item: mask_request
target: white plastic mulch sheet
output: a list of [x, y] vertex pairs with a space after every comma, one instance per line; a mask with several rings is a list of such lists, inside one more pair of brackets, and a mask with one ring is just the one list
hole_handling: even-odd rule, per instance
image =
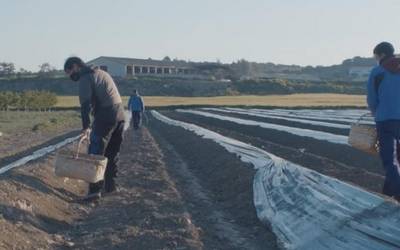
[[[245, 109], [231, 108], [227, 108], [227, 110], [239, 110], [243, 111], [244, 110], [250, 113], [259, 113], [271, 115], [276, 116], [299, 118], [315, 120], [321, 120], [333, 122], [356, 123], [361, 116], [370, 113], [366, 110], [361, 110], [350, 112], [341, 111], [341, 112], [332, 110], [329, 112], [318, 110], [281, 110], [273, 109], [275, 110], [261, 109]], [[366, 116], [368, 117], [363, 118], [363, 123], [368, 124], [374, 124], [373, 118], [370, 116]]]
[[225, 121], [228, 121], [243, 125], [254, 126], [286, 132], [294, 135], [311, 138], [319, 140], [326, 141], [333, 143], [348, 145], [348, 136], [338, 135], [326, 132], [312, 130], [292, 127], [263, 122], [255, 121], [226, 116], [201, 111], [193, 110], [177, 110], [178, 112], [187, 113], [213, 118]]
[[[0, 174], [2, 174], [16, 167], [22, 166], [23, 165], [29, 162], [37, 159], [55, 151], [56, 150], [79, 139], [79, 135], [74, 137], [68, 138], [56, 144], [48, 146], [33, 152], [32, 154], [24, 157], [5, 166], [0, 168]], [[131, 113], [127, 111], [125, 113], [126, 118], [126, 122], [124, 125], [124, 130], [128, 130], [130, 122], [131, 118]]]
[[270, 225], [276, 235], [281, 246], [286, 249], [347, 249], [351, 250], [360, 249], [400, 249], [400, 210], [398, 206], [385, 200], [378, 196], [355, 187], [305, 168], [275, 156], [263, 150], [245, 143], [229, 138], [195, 125], [171, 119], [162, 115], [156, 111], [152, 111], [153, 117], [167, 124], [180, 127], [193, 132], [201, 137], [215, 141], [229, 152], [238, 155], [243, 162], [250, 163], [255, 167], [256, 171], [253, 184], [254, 192], [254, 202], [259, 219], [266, 224]]
[[309, 114], [324, 115], [333, 116], [354, 117], [360, 116], [363, 114], [368, 112], [368, 110], [364, 109], [273, 109], [273, 111], [280, 112], [289, 112], [294, 113]]
[[265, 110], [278, 113], [283, 113], [302, 114], [304, 115], [309, 114], [319, 116], [339, 117], [356, 118], [357, 118], [362, 115], [369, 112], [368, 110], [364, 109], [334, 109], [336, 110], [330, 109], [252, 109], [255, 110]]
[[129, 111], [125, 111], [125, 118], [124, 131], [125, 131], [129, 128], [131, 123], [132, 113]]
[[55, 151], [56, 150], [70, 143], [71, 143], [79, 138], [79, 136], [78, 136], [66, 139], [65, 140], [54, 145], [51, 145], [44, 148], [38, 150], [34, 152], [30, 155], [24, 157], [5, 166], [1, 168], [0, 169], [0, 174], [2, 174], [16, 167], [18, 167], [27, 163], [33, 160], [37, 159]]
[[204, 110], [229, 113], [246, 115], [265, 118], [278, 119], [282, 120], [291, 121], [304, 124], [313, 125], [332, 128], [349, 129], [350, 129], [350, 125], [346, 124], [330, 123], [326, 122], [309, 120], [296, 118], [291, 118], [277, 115], [273, 115], [262, 113], [254, 112], [247, 110], [243, 110], [238, 109], [234, 110], [230, 109], [212, 108], [203, 108], [203, 110]]

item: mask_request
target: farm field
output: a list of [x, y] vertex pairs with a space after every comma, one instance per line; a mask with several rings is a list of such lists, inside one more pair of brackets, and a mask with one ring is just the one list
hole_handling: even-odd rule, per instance
[[[328, 94], [294, 94], [292, 95], [280, 95], [258, 96], [228, 96], [206, 97], [182, 97], [160, 96], [144, 96], [144, 100], [147, 106], [152, 108], [174, 106], [253, 106], [276, 107], [357, 107], [365, 107], [365, 96], [361, 95]], [[62, 108], [78, 107], [79, 105], [78, 97], [70, 96], [59, 96], [57, 107]], [[129, 97], [123, 97], [124, 102], [127, 103]]]
[[79, 112], [75, 111], [62, 111], [42, 112], [4, 111], [0, 111], [0, 132], [3, 134], [0, 137], [0, 163], [5, 163], [5, 157], [11, 157], [16, 154], [33, 148], [47, 142], [51, 142], [54, 137], [58, 137], [64, 134], [70, 135], [73, 131], [79, 130], [81, 122]]
[[[0, 223], [0, 246], [19, 249], [25, 244], [37, 248], [48, 249], [74, 247], [78, 249], [313, 249], [399, 249], [400, 242], [395, 235], [399, 235], [400, 215], [397, 203], [378, 194], [382, 188], [384, 174], [378, 157], [355, 150], [346, 143], [351, 124], [368, 111], [361, 109], [280, 109], [221, 107], [214, 106], [205, 108], [152, 110], [147, 112], [142, 128], [138, 131], [127, 130], [121, 154], [121, 164], [118, 179], [120, 189], [117, 193], [103, 197], [98, 203], [82, 204], [73, 201], [86, 192], [86, 185], [81, 182], [55, 177], [51, 167], [55, 158], [53, 154], [9, 171], [0, 176], [0, 202], [6, 211]], [[7, 235], [16, 235], [16, 242], [7, 242]], [[372, 118], [367, 118], [365, 122], [372, 124]]]

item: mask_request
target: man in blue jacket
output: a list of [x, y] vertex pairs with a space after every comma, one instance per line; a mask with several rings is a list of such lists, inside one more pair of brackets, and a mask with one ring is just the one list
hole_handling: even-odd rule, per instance
[[130, 98], [128, 102], [128, 109], [132, 112], [132, 116], [133, 126], [136, 131], [139, 127], [140, 121], [141, 121], [141, 117], [145, 109], [144, 103], [142, 98], [139, 94], [137, 90], [134, 90], [134, 92], [132, 96]]
[[375, 118], [380, 146], [380, 154], [386, 174], [383, 193], [400, 201], [400, 166], [398, 158], [398, 154], [400, 150], [398, 147], [400, 138], [400, 58], [394, 56], [394, 48], [389, 42], [382, 42], [375, 47], [374, 52], [374, 56], [380, 64], [373, 68], [370, 75], [368, 83], [368, 93], [367, 100], [369, 108]]

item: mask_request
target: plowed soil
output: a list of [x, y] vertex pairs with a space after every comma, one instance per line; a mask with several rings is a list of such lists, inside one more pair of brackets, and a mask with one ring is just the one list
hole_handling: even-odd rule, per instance
[[[128, 130], [121, 150], [119, 171], [117, 181], [119, 191], [104, 195], [99, 201], [83, 203], [78, 200], [87, 193], [87, 183], [54, 176], [54, 154], [8, 172], [0, 176], [0, 249], [278, 249], [275, 236], [268, 225], [259, 223], [253, 203], [253, 177], [255, 172], [252, 166], [244, 163], [214, 142], [202, 138], [181, 128], [167, 125], [149, 116], [146, 126], [137, 131]], [[286, 159], [322, 173], [362, 187], [369, 191], [380, 192], [383, 181], [383, 172], [377, 157], [364, 154], [349, 147], [253, 126], [245, 126], [225, 121], [172, 111], [162, 111], [168, 117], [202, 126], [226, 136], [257, 146]], [[283, 125], [290, 126], [290, 121], [277, 121]], [[2, 158], [0, 163], [14, 160]], [[245, 114], [234, 116], [246, 118]], [[257, 120], [269, 122], [268, 118]]]
[[97, 202], [86, 203], [78, 202], [79, 198], [86, 194], [87, 184], [80, 181], [56, 177], [53, 169], [54, 155], [42, 159], [6, 173], [0, 177], [0, 248], [7, 249], [276, 249], [275, 237], [270, 230], [258, 221], [252, 201], [252, 183], [253, 169], [212, 142], [202, 139], [182, 129], [171, 127], [151, 118], [149, 129], [145, 128], [135, 132], [127, 131], [121, 154], [120, 169], [117, 180], [119, 188], [117, 192], [105, 195]]

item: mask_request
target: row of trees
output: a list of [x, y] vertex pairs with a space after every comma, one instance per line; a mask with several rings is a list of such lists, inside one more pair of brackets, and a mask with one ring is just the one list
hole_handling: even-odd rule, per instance
[[27, 111], [32, 110], [41, 111], [45, 111], [49, 110], [57, 104], [57, 98], [56, 94], [46, 91], [32, 91], [16, 92], [6, 91], [4, 92], [0, 92], [0, 110], [22, 110]]
[[41, 77], [54, 75], [59, 72], [56, 68], [48, 63], [43, 63], [37, 67], [40, 69], [35, 73], [24, 69], [25, 68], [19, 68], [21, 69], [17, 70], [14, 63], [10, 62], [0, 62], [0, 77], [16, 76], [23, 75], [30, 75], [34, 74], [37, 75]]
[[11, 75], [16, 73], [15, 65], [13, 63], [5, 62], [0, 62], [0, 76], [4, 76]]

